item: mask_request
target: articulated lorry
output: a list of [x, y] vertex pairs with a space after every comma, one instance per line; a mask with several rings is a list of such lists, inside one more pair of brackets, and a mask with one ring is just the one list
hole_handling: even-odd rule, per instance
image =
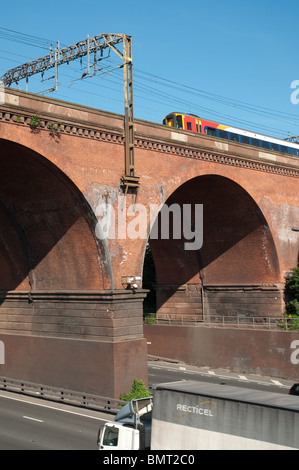
[[153, 397], [131, 401], [118, 412], [113, 421], [105, 423], [99, 430], [98, 445], [99, 450], [199, 450], [268, 450], [299, 449], [299, 397], [286, 394], [261, 391], [219, 384], [202, 383], [197, 381], [181, 381], [156, 385], [153, 389]]

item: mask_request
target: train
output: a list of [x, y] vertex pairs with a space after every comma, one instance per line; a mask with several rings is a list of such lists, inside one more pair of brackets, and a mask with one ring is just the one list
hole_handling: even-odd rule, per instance
[[201, 134], [213, 136], [231, 141], [237, 142], [261, 148], [261, 149], [270, 150], [298, 157], [299, 155], [299, 143], [293, 142], [290, 140], [283, 140], [229, 126], [203, 119], [196, 115], [190, 114], [188, 115], [180, 113], [174, 112], [167, 115], [163, 120], [164, 125]]

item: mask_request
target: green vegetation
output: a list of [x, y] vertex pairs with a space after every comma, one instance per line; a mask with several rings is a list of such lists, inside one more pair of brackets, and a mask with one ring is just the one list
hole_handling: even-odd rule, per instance
[[37, 115], [33, 115], [31, 118], [30, 122], [29, 124], [31, 128], [35, 130], [40, 125], [41, 121], [40, 117]]
[[120, 396], [120, 400], [126, 401], [128, 402], [134, 399], [142, 398], [151, 396], [151, 394], [146, 388], [142, 380], [140, 380], [134, 379], [132, 387], [129, 393], [125, 393]]
[[289, 320], [280, 322], [280, 326], [283, 328], [290, 330], [290, 329], [295, 330], [299, 329], [299, 267], [292, 269], [292, 275], [286, 282], [285, 292], [287, 300], [286, 305], [286, 311], [283, 317]]
[[147, 324], [156, 324], [156, 314], [154, 313], [148, 313], [150, 314], [145, 314], [144, 319], [144, 323]]
[[61, 123], [59, 121], [57, 122], [50, 121], [47, 126], [49, 130], [51, 135], [54, 136], [58, 136], [61, 130]]
[[[51, 136], [59, 136], [59, 135], [61, 131], [61, 124], [59, 121], [55, 122], [53, 121], [49, 121], [46, 126], [49, 131]], [[29, 125], [32, 131], [39, 131], [38, 127], [41, 126], [41, 119], [39, 115], [35, 114], [31, 118], [29, 122]], [[21, 120], [20, 116], [17, 116], [17, 122], [21, 122]]]

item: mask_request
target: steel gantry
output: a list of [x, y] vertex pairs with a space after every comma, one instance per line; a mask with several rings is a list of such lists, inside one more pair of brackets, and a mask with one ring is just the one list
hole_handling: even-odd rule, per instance
[[[6, 87], [23, 79], [27, 81], [30, 76], [40, 73], [42, 74], [47, 70], [55, 68], [55, 76], [50, 78], [55, 78], [55, 86], [47, 91], [57, 91], [58, 85], [58, 67], [63, 64], [67, 64], [74, 60], [87, 56], [87, 71], [83, 74], [81, 78], [90, 77], [96, 75], [97, 69], [97, 61], [102, 60], [103, 54], [103, 50], [109, 48], [121, 58], [124, 71], [124, 112], [125, 162], [125, 174], [120, 180], [126, 194], [129, 190], [137, 195], [139, 184], [139, 178], [135, 175], [134, 152], [134, 124], [133, 103], [132, 40], [131, 36], [124, 34], [103, 34], [89, 37], [70, 46], [60, 48], [59, 45], [47, 55], [9, 70], [0, 79]], [[101, 57], [97, 60], [97, 52], [100, 52]], [[91, 59], [93, 54], [93, 70], [92, 72]], [[116, 46], [122, 43], [122, 50]]]

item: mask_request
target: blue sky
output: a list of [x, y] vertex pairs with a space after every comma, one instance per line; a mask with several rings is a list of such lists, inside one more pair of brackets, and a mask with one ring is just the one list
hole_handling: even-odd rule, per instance
[[[60, 45], [70, 45], [91, 36], [103, 33], [126, 33], [133, 38], [134, 116], [138, 118], [160, 123], [165, 115], [172, 111], [190, 112], [215, 121], [283, 138], [299, 134], [299, 104], [291, 103], [291, 83], [299, 78], [298, 53], [298, 31], [299, 1], [290, 0], [283, 3], [277, 0], [253, 0], [249, 2], [241, 2], [236, 0], [188, 1], [169, 0], [144, 2], [117, 0], [110, 2], [89, 0], [85, 4], [81, 1], [48, 2], [15, 0], [1, 4], [0, 34], [0, 76], [8, 70], [21, 64], [49, 53], [50, 42], [60, 41]], [[122, 70], [115, 70], [109, 74], [78, 81], [84, 70], [85, 63], [76, 62], [59, 68], [59, 90], [49, 96], [123, 114], [123, 97]], [[50, 81], [42, 83], [38, 75], [29, 79], [28, 91], [41, 92], [54, 84]], [[111, 67], [121, 63], [112, 53], [106, 63]], [[26, 90], [25, 80], [18, 83], [21, 89]], [[29, 35], [34, 37], [34, 41], [28, 41]]]

